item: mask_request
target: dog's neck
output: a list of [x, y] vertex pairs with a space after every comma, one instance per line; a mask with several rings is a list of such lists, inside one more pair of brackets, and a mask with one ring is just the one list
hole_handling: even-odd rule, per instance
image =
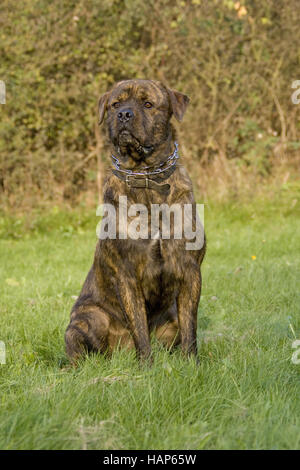
[[126, 182], [126, 185], [131, 188], [144, 188], [156, 191], [167, 196], [170, 192], [170, 184], [164, 181], [167, 179], [173, 174], [176, 169], [177, 159], [179, 158], [177, 142], [174, 142], [174, 152], [158, 165], [154, 167], [149, 166], [143, 167], [140, 169], [134, 170], [122, 168], [119, 159], [113, 155], [112, 156], [114, 169], [112, 169], [112, 173], [120, 179]]
[[171, 128], [170, 132], [166, 139], [158, 145], [153, 147], [150, 152], [146, 149], [140, 153], [136, 152], [128, 153], [124, 153], [124, 149], [120, 149], [120, 147], [114, 146], [112, 148], [112, 156], [118, 160], [120, 166], [125, 170], [137, 171], [141, 171], [147, 168], [153, 168], [158, 167], [162, 164], [167, 161], [169, 157], [173, 154], [175, 147], [176, 135], [175, 130]]

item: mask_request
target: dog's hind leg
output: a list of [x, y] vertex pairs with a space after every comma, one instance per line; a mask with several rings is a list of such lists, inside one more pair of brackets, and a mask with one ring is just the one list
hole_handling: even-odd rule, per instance
[[71, 320], [67, 328], [65, 335], [66, 352], [71, 362], [75, 363], [80, 356], [86, 352], [105, 352], [108, 347], [109, 316], [104, 310], [97, 306], [93, 305], [83, 305], [71, 313]]

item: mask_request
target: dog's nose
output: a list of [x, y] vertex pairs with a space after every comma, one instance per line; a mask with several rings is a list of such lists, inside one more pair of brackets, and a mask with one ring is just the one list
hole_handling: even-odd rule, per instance
[[126, 122], [133, 118], [134, 116], [134, 115], [133, 111], [129, 108], [121, 110], [118, 114], [118, 118], [120, 122]]

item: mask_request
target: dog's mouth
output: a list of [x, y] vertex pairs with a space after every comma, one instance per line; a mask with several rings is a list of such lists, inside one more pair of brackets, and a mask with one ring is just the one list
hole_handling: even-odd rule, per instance
[[138, 159], [148, 156], [153, 152], [155, 146], [144, 145], [130, 132], [126, 128], [120, 131], [118, 138], [118, 145], [120, 153], [125, 156], [126, 155]]

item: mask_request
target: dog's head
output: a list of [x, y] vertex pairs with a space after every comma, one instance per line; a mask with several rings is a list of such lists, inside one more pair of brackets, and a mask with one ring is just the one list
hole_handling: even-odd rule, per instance
[[166, 87], [159, 82], [148, 80], [126, 80], [117, 83], [113, 88], [102, 96], [99, 101], [99, 125], [103, 122], [106, 111], [109, 136], [114, 152], [120, 156], [124, 162], [132, 162], [131, 167], [142, 161], [155, 162], [155, 157], [159, 155], [170, 146], [172, 138], [172, 127], [170, 123], [171, 116], [174, 115], [177, 120], [181, 121], [185, 112], [189, 99], [186, 95]]

